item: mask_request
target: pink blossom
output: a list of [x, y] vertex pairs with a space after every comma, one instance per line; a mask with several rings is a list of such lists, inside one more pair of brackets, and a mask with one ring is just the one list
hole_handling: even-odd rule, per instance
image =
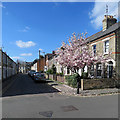
[[56, 59], [59, 63], [60, 64], [64, 67], [69, 67], [72, 71], [73, 67], [75, 69], [79, 69], [77, 68], [81, 69], [85, 67], [85, 65], [91, 66], [89, 65], [93, 64], [91, 63], [104, 62], [110, 58], [110, 56], [106, 57], [105, 56], [101, 54], [102, 55], [95, 54], [97, 55], [93, 55], [92, 50], [91, 52], [87, 43], [87, 40], [84, 34], [75, 36], [77, 35], [74, 32], [73, 35], [68, 40], [68, 44], [66, 44], [63, 42], [61, 47], [56, 51], [56, 55], [57, 55]]

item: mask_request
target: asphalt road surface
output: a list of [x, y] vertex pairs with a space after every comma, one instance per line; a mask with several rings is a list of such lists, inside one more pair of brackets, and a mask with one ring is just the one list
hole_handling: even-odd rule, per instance
[[12, 86], [3, 94], [2, 103], [2, 117], [5, 118], [118, 118], [118, 95], [101, 96], [95, 97], [77, 97], [65, 96], [61, 95], [59, 91], [53, 88], [46, 83], [34, 83], [34, 81], [26, 74], [19, 74]]

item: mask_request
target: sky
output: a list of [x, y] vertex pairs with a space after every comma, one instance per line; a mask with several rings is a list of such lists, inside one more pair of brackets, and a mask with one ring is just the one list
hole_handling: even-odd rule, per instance
[[3, 2], [0, 6], [2, 9], [2, 43], [3, 51], [5, 52], [15, 61], [18, 59], [27, 61], [28, 62], [32, 61], [37, 58], [38, 58], [38, 53], [39, 49], [42, 49], [41, 54], [44, 54], [42, 52], [49, 53], [50, 53], [60, 47], [63, 41], [66, 42], [67, 40], [74, 32], [78, 34], [79, 33], [83, 33], [88, 32], [87, 37], [101, 30], [102, 30], [102, 21], [104, 17], [106, 9], [106, 3], [109, 7], [108, 13], [112, 15], [115, 15], [117, 19], [118, 17], [118, 4], [117, 2], [107, 3], [103, 2], [99, 3], [97, 0], [94, 2], [7, 2]]

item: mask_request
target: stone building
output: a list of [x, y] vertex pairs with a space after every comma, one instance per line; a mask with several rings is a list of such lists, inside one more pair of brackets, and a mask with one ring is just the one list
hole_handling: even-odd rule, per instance
[[110, 78], [114, 76], [116, 76], [118, 78], [120, 74], [120, 22], [117, 22], [117, 19], [110, 15], [105, 15], [103, 21], [103, 27], [102, 31], [99, 32], [87, 38], [90, 49], [93, 53], [93, 54], [97, 54], [101, 53], [105, 56], [108, 56], [109, 52], [111, 53], [111, 59], [110, 59], [105, 63], [99, 63], [91, 65], [91, 68], [88, 69], [90, 77], [100, 78], [104, 78], [105, 77]]
[[[110, 59], [105, 63], [100, 63], [94, 64], [94, 63], [89, 67], [85, 66], [84, 72], [88, 72], [89, 77], [94, 78], [109, 78], [116, 77], [116, 78], [120, 77], [120, 22], [117, 22], [117, 19], [110, 15], [105, 15], [103, 21], [101, 21], [103, 24], [103, 29], [97, 33], [87, 38], [88, 44], [90, 49], [93, 53], [94, 54], [100, 54], [98, 53], [105, 55], [103, 56], [108, 56], [109, 53], [111, 53], [111, 59]], [[62, 68], [62, 66], [58, 63], [55, 60], [55, 55], [51, 55], [47, 62], [48, 68], [51, 68], [53, 63], [55, 65], [58, 73], [61, 73], [63, 70], [64, 75], [70, 75], [73, 73], [66, 67], [67, 68]], [[81, 75], [82, 71], [83, 70], [79, 70], [79, 74]]]
[[51, 67], [51, 62], [52, 64], [51, 60], [53, 59], [53, 54], [51, 53], [49, 53], [45, 55], [46, 61], [46, 70], [50, 69]]
[[50, 54], [46, 54], [46, 64], [47, 70], [52, 68], [53, 64], [54, 64], [56, 68], [56, 72], [58, 73], [62, 73], [63, 72], [63, 68], [56, 60], [56, 56], [54, 51]]

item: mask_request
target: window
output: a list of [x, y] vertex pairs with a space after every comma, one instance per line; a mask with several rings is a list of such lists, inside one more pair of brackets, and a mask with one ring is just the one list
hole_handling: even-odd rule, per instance
[[61, 67], [61, 71], [63, 74], [63, 67]]
[[108, 78], [112, 78], [113, 72], [113, 62], [111, 61], [110, 60], [107, 66], [107, 76]]
[[91, 77], [94, 77], [94, 64], [92, 64], [90, 68], [90, 73]]
[[93, 55], [97, 54], [96, 53], [96, 45], [93, 45]]
[[67, 74], [70, 74], [70, 70], [71, 69], [67, 68]]
[[107, 41], [109, 40], [105, 41], [104, 46], [104, 53], [107, 54], [108, 54], [109, 50], [109, 41]]
[[100, 77], [101, 77], [102, 69], [102, 65], [103, 64], [99, 63], [97, 65], [97, 76]]

